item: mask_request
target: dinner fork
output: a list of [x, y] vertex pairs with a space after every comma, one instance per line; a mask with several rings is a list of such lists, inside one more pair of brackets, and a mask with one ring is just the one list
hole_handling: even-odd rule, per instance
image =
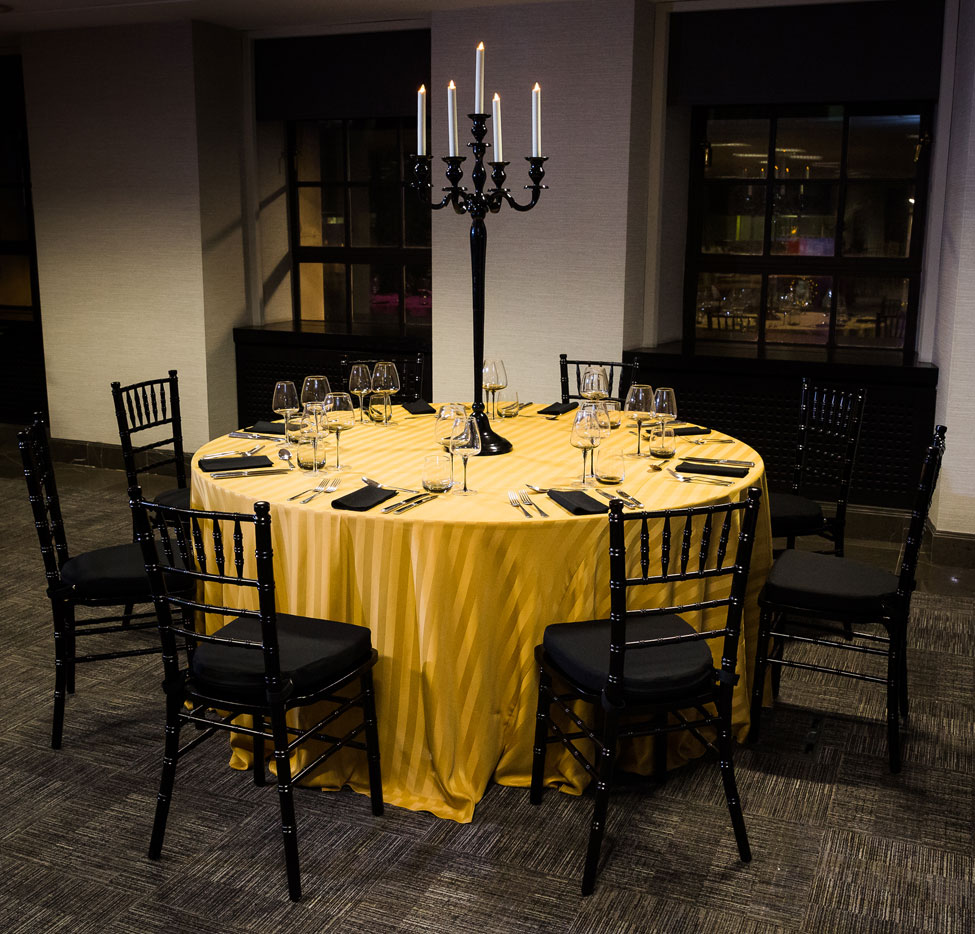
[[723, 443], [730, 444], [735, 442], [731, 439], [697, 439], [685, 437], [681, 439], [687, 441], [690, 443], [698, 445], [703, 445], [711, 443]]
[[516, 508], [519, 508], [527, 517], [532, 518], [532, 515], [521, 502], [515, 492], [509, 490], [507, 494], [511, 505]]
[[713, 477], [690, 476], [686, 476], [678, 473], [671, 468], [667, 468], [668, 473], [681, 482], [687, 483], [691, 483], [695, 482], [715, 485], [728, 486], [734, 485], [732, 481], [724, 480]]
[[323, 476], [320, 482], [317, 486], [301, 491], [288, 498], [289, 502], [295, 500], [310, 493], [320, 493], [324, 491], [324, 489], [328, 482], [328, 476]]
[[332, 493], [339, 485], [341, 478], [337, 475], [327, 481], [327, 485], [323, 485], [325, 481], [319, 484], [320, 489], [318, 488], [309, 496], [301, 501], [301, 505], [307, 503], [322, 493]]
[[542, 510], [540, 506], [531, 499], [528, 490], [522, 489], [517, 491], [522, 503], [526, 506], [534, 507], [542, 517], [548, 517], [547, 513]]

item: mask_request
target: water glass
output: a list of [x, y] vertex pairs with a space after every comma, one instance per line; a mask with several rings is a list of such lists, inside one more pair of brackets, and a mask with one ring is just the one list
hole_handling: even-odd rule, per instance
[[673, 457], [676, 451], [674, 429], [667, 420], [655, 422], [650, 428], [649, 443], [649, 453], [655, 457], [667, 459]]
[[495, 398], [495, 407], [498, 416], [502, 418], [516, 417], [519, 413], [519, 400], [517, 391], [505, 389], [498, 392]]
[[452, 485], [452, 459], [444, 454], [434, 454], [425, 457], [423, 462], [422, 483], [424, 490], [431, 493], [442, 493], [450, 489]]
[[596, 478], [598, 482], [606, 484], [621, 484], [625, 478], [625, 459], [623, 455], [618, 453], [611, 453], [607, 451], [599, 454], [596, 463]]

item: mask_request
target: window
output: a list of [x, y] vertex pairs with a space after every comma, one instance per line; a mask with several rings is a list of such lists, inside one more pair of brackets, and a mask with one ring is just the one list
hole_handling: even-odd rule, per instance
[[403, 171], [415, 128], [415, 117], [350, 120], [301, 121], [289, 123], [289, 166], [290, 228], [294, 271], [294, 318], [324, 320], [326, 333], [400, 337], [429, 335], [432, 309], [431, 283], [430, 212], [404, 185]]
[[694, 115], [695, 157], [692, 167], [685, 300], [685, 336], [695, 341], [748, 343], [756, 346], [813, 345], [825, 348], [862, 347], [897, 349], [913, 357], [919, 286], [930, 109], [916, 105], [891, 107], [699, 108]]

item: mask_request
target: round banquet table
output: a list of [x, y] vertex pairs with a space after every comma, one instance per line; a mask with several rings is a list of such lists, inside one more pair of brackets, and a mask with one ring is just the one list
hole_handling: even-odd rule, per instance
[[[566, 485], [581, 474], [580, 452], [569, 444], [572, 412], [550, 421], [530, 407], [516, 417], [495, 421], [495, 429], [514, 444], [511, 454], [470, 458], [467, 477], [477, 496], [445, 495], [400, 515], [334, 509], [331, 500], [360, 488], [363, 474], [389, 485], [420, 489], [423, 457], [441, 451], [433, 438], [434, 415], [410, 415], [395, 407], [393, 425], [361, 424], [341, 436], [341, 455], [349, 463], [337, 491], [303, 505], [287, 498], [315, 483], [308, 472], [218, 480], [197, 468], [199, 456], [249, 445], [225, 436], [197, 450], [192, 469], [192, 505], [205, 509], [248, 513], [259, 499], [271, 503], [277, 612], [332, 619], [369, 627], [379, 658], [375, 676], [384, 796], [388, 803], [467, 823], [489, 782], [529, 786], [538, 680], [533, 652], [549, 623], [608, 617], [609, 607], [608, 521], [605, 515], [572, 516], [544, 494], [533, 497], [550, 517], [527, 517], [508, 502], [507, 490]], [[627, 458], [624, 489], [651, 510], [740, 499], [751, 485], [765, 490], [764, 464], [754, 450], [741, 442], [699, 445], [678, 437], [677, 454], [754, 461], [748, 475], [729, 486], [678, 482], [666, 472], [650, 472], [644, 458]], [[762, 500], [743, 621], [732, 718], [739, 741], [747, 733], [754, 647], [758, 628], [757, 596], [772, 563], [767, 494]], [[368, 792], [365, 756], [345, 749], [322, 766], [310, 784]], [[583, 769], [562, 746], [549, 747], [545, 782], [579, 794], [589, 780]], [[672, 766], [702, 753], [699, 743], [685, 733], [670, 737], [669, 762]], [[602, 443], [599, 453], [635, 451], [636, 439], [627, 420]], [[651, 771], [649, 741], [619, 759], [622, 768]], [[251, 766], [250, 743], [243, 736], [232, 744], [231, 766], [242, 770]], [[687, 582], [654, 596], [662, 602], [691, 598]], [[328, 464], [334, 464], [334, 443], [328, 444]]]

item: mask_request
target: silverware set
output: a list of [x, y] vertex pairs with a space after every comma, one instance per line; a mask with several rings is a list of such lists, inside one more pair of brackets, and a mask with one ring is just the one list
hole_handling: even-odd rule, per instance
[[611, 501], [615, 499], [619, 499], [623, 501], [624, 505], [631, 508], [644, 509], [644, 505], [634, 497], [619, 488], [611, 494], [603, 490], [598, 489], [594, 491], [606, 499]]
[[684, 483], [704, 483], [713, 485], [728, 486], [734, 485], [734, 482], [730, 480], [725, 480], [714, 477], [691, 476], [680, 474], [668, 467], [667, 472], [671, 474], [674, 479]]
[[390, 505], [382, 508], [381, 512], [385, 514], [390, 513], [396, 515], [403, 513], [423, 504], [437, 499], [440, 494], [436, 494], [425, 492], [418, 492], [411, 496]]
[[517, 491], [513, 491], [509, 490], [507, 494], [510, 505], [521, 510], [527, 518], [534, 518], [529, 508], [533, 508], [538, 512], [539, 516], [547, 518], [548, 514], [536, 503], [532, 500], [527, 489], [522, 489]]
[[293, 501], [303, 496], [307, 497], [301, 500], [301, 504], [308, 503], [319, 495], [325, 493], [332, 493], [337, 489], [341, 481], [340, 476], [334, 476], [330, 478], [324, 476], [317, 485], [313, 487], [299, 492], [288, 498], [288, 501]]

